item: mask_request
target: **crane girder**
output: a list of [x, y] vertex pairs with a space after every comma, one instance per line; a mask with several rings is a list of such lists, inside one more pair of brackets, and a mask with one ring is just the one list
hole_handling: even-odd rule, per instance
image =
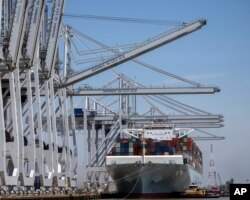
[[[223, 122], [223, 116], [219, 115], [170, 115], [168, 116], [122, 116], [122, 119], [130, 122], [134, 122], [137, 124], [143, 124], [152, 123], [152, 121], [163, 123], [167, 123], [174, 124], [176, 127], [181, 128], [219, 128], [224, 126], [220, 123]], [[92, 119], [95, 121], [104, 121], [108, 122], [109, 121], [113, 121], [117, 120], [118, 116], [97, 116]]]
[[191, 138], [193, 138], [193, 139], [197, 141], [210, 140], [224, 140], [225, 138], [226, 137], [213, 136], [215, 137], [210, 136], [212, 137], [200, 136], [196, 136]]
[[[140, 119], [122, 119], [128, 121], [128, 123], [134, 123], [138, 125], [140, 124], [143, 125], [148, 124], [152, 124], [152, 122], [162, 123], [166, 123], [173, 124], [178, 128], [220, 128], [224, 126], [225, 125], [221, 124], [221, 120], [183, 120], [176, 120], [160, 119], [156, 118], [146, 119], [146, 118], [142, 120]], [[116, 118], [109, 116], [110, 117], [105, 117], [97, 116], [99, 117], [94, 117], [93, 120], [103, 123], [104, 121], [106, 124], [110, 124], [109, 122], [113, 122], [111, 124], [115, 121], [117, 120], [117, 116]], [[77, 118], [76, 118], [78, 120], [82, 120]], [[88, 120], [92, 121], [92, 119], [90, 119]]]
[[[160, 120], [179, 121], [184, 121], [184, 120], [188, 122], [203, 120], [207, 120], [209, 123], [209, 120], [215, 120], [219, 122], [222, 122], [223, 116], [221, 115], [168, 115], [164, 116], [160, 115], [154, 116], [122, 116], [122, 119], [126, 120], [137, 121], [145, 121]], [[97, 116], [93, 118], [93, 120], [98, 121], [110, 121], [117, 120], [115, 119], [119, 116], [115, 115], [111, 115], [113, 116]]]
[[176, 127], [181, 128], [220, 128], [224, 126], [223, 124], [219, 124], [207, 123], [202, 124], [198, 123], [187, 123], [185, 124], [175, 124]]
[[156, 37], [149, 40], [147, 40], [139, 45], [139, 47], [132, 50], [119, 55], [115, 57], [94, 66], [69, 78], [64, 79], [61, 87], [66, 87], [88, 78], [102, 72], [128, 61], [141, 55], [153, 50], [157, 48], [173, 41], [179, 38], [189, 34], [199, 29], [206, 24], [206, 20], [199, 20], [192, 23], [183, 25], [183, 26], [171, 32], [164, 33], [159, 35]]
[[[182, 120], [177, 120], [161, 119], [157, 119], [151, 118], [153, 119], [146, 119], [146, 118], [142, 120], [136, 120], [126, 119], [129, 121], [133, 121], [131, 122], [135, 121], [137, 123], [143, 123], [155, 121], [164, 122], [174, 124], [188, 124], [186, 123], [192, 124], [196, 123], [197, 124], [212, 123], [216, 124], [214, 123], [220, 123], [224, 121], [222, 120], [218, 120], [220, 119], [216, 120], [213, 119], [211, 120], [212, 119], [208, 120], [210, 119], [204, 120], [187, 120], [189, 119], [185, 120], [184, 119]], [[97, 121], [114, 121], [116, 118], [115, 119], [111, 117], [103, 117], [99, 116], [101, 117], [95, 117], [94, 120]], [[91, 119], [90, 120], [91, 122]]]
[[90, 88], [84, 89], [86, 88], [80, 89], [68, 90], [67, 95], [70, 96], [88, 96], [117, 95], [147, 95], [174, 94], [212, 94], [220, 91], [220, 89], [216, 87], [175, 87], [173, 88], [170, 87], [166, 88], [106, 88], [94, 89]]
[[[190, 122], [189, 121], [175, 122], [167, 120], [163, 120], [159, 123], [174, 124], [175, 127], [180, 128], [219, 128], [223, 127], [223, 124], [221, 124], [218, 122], [214, 122], [206, 121], [204, 124], [202, 121], [202, 123], [194, 121]], [[144, 120], [146, 121], [140, 121], [135, 123], [137, 124], [141, 124], [143, 125], [148, 124], [152, 124], [152, 122], [156, 122], [157, 123], [160, 121], [156, 120]]]
[[162, 120], [216, 120], [221, 119], [224, 117], [220, 115], [171, 115], [173, 116], [169, 115], [164, 116], [160, 115], [161, 116], [133, 116], [128, 118], [131, 120], [139, 120], [137, 121], [145, 120], [149, 120], [150, 119], [155, 120], [159, 119], [158, 120], [164, 119]]

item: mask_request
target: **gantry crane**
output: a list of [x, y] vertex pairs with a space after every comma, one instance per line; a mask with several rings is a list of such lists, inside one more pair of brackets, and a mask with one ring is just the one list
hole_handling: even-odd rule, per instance
[[[10, 92], [10, 98], [5, 105], [1, 102], [1, 111], [8, 114], [11, 109], [13, 115], [2, 116], [0, 129], [1, 133], [1, 147], [3, 147], [3, 156], [1, 156], [1, 163], [3, 163], [0, 169], [2, 185], [11, 186], [17, 186], [19, 178], [22, 187], [30, 188], [34, 186], [34, 179], [36, 175], [39, 179], [40, 185], [46, 187], [51, 187], [53, 180], [58, 186], [58, 174], [62, 179], [62, 173], [58, 173], [57, 135], [56, 121], [54, 102], [54, 75], [53, 69], [56, 61], [57, 43], [61, 21], [61, 18], [64, 5], [64, 1], [52, 1], [52, 21], [49, 38], [48, 36], [47, 56], [40, 58], [40, 36], [45, 44], [41, 46], [46, 46], [46, 35], [42, 34], [49, 24], [45, 17], [47, 11], [45, 1], [36, 0], [32, 1], [22, 0], [17, 1], [1, 1], [1, 11], [3, 7], [3, 13], [1, 12], [1, 20], [3, 17], [4, 25], [0, 27], [4, 33], [1, 37], [1, 61], [5, 67], [0, 69], [2, 73], [0, 79], [5, 78], [9, 79], [9, 86], [3, 96], [1, 89], [0, 96], [1, 101]], [[46, 111], [53, 116], [52, 125], [51, 124], [50, 116], [47, 116], [46, 130], [49, 130], [49, 148], [44, 148], [42, 114], [41, 109], [43, 105], [40, 98], [42, 90], [45, 90], [46, 98]], [[49, 70], [45, 73], [41, 73], [41, 68], [40, 63], [48, 64], [44, 66]], [[27, 95], [20, 94], [24, 86], [27, 90]], [[29, 115], [28, 127], [24, 119]], [[21, 101], [24, 97], [27, 99], [23, 105]], [[61, 185], [65, 188], [65, 177]], [[40, 82], [42, 77], [48, 80]], [[47, 62], [39, 62], [44, 58]], [[34, 110], [32, 105], [36, 105]], [[11, 121], [7, 120], [11, 117]]]
[[[52, 190], [52, 185], [63, 190], [68, 186], [72, 188], [83, 187], [83, 182], [86, 178], [91, 179], [92, 172], [101, 170], [97, 167], [103, 166], [103, 160], [117, 133], [123, 126], [124, 121], [131, 124], [148, 123], [158, 120], [176, 124], [181, 127], [221, 127], [222, 116], [199, 113], [172, 116], [158, 115], [145, 116], [136, 114], [136, 108], [133, 108], [133, 115], [128, 111], [129, 103], [128, 95], [132, 95], [135, 102], [135, 95], [141, 95], [149, 100], [149, 95], [172, 94], [210, 94], [221, 91], [216, 87], [206, 87], [199, 84], [195, 87], [175, 88], [158, 88], [136, 87], [132, 85], [127, 88], [123, 86], [127, 81], [119, 79], [121, 88], [104, 88], [98, 89], [88, 88], [74, 89], [73, 85], [81, 81], [119, 65], [195, 31], [201, 28], [206, 24], [206, 20], [199, 20], [189, 24], [184, 24], [180, 27], [170, 32], [164, 33], [139, 44], [134, 48], [123, 52], [114, 51], [115, 55], [108, 59], [86, 70], [72, 76], [66, 73], [68, 65], [70, 68], [70, 40], [71, 36], [70, 29], [61, 26], [65, 1], [25, 0], [0, 0], [0, 14], [1, 24], [0, 29], [1, 35], [0, 44], [0, 151], [4, 153], [0, 154], [0, 189], [2, 193], [2, 186], [8, 186], [4, 189], [8, 192], [19, 193], [32, 192], [34, 184], [38, 183], [42, 194]], [[95, 145], [84, 146], [84, 156], [89, 159], [82, 164], [89, 167], [81, 178], [81, 173], [76, 174], [77, 160], [76, 131], [77, 120], [74, 111], [74, 96], [85, 96], [85, 105], [83, 111], [83, 125], [84, 139], [90, 143], [94, 141]], [[66, 41], [65, 46], [64, 76], [60, 79], [60, 74], [55, 71], [58, 60], [58, 39], [61, 32]], [[102, 96], [110, 95], [119, 96], [119, 100], [120, 108], [118, 112], [109, 108], [91, 96]], [[93, 110], [97, 112], [97, 107], [102, 107], [104, 115], [100, 116], [96, 115], [91, 116], [89, 101], [93, 101]], [[103, 136], [98, 144], [99, 135]], [[127, 109], [122, 108], [124, 102]], [[110, 116], [106, 116], [106, 112], [110, 112]], [[107, 141], [112, 141], [106, 146]], [[70, 103], [70, 109], [66, 106]], [[99, 129], [95, 129], [98, 123]], [[47, 11], [50, 6], [51, 12]]]

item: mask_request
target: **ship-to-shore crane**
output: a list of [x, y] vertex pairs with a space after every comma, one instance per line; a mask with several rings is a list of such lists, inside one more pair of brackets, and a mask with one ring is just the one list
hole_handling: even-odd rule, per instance
[[[48, 30], [47, 7], [45, 0], [38, 0], [30, 1], [26, 0], [10, 1], [5, 0], [0, 2], [1, 8], [1, 37], [1, 62], [0, 75], [1, 86], [0, 97], [2, 103], [0, 103], [0, 110], [4, 112], [0, 120], [1, 142], [2, 151], [0, 172], [1, 185], [7, 186], [13, 192], [17, 192], [16, 185], [20, 185], [20, 192], [33, 191], [35, 176], [39, 178], [40, 185], [46, 187], [52, 187], [52, 177], [57, 179], [58, 158], [56, 153], [58, 148], [51, 148], [57, 146], [57, 142], [53, 143], [52, 138], [52, 134], [50, 131], [49, 152], [44, 147], [42, 114], [41, 95], [41, 90], [45, 90], [47, 101], [46, 108], [47, 112], [54, 103], [54, 93], [50, 92], [51, 96], [48, 96], [48, 90], [52, 91], [54, 88], [54, 80], [58, 75], [50, 75], [54, 68], [56, 57], [56, 51], [62, 13], [64, 5], [64, 1], [52, 1], [52, 9], [51, 24], [50, 35], [47, 37], [44, 30]], [[46, 58], [49, 73], [41, 73], [41, 68], [40, 64], [46, 62], [39, 62], [42, 58]], [[40, 44], [44, 42], [41, 46], [46, 47], [47, 38], [49, 42], [46, 50], [49, 51], [48, 56], [44, 57], [40, 57], [41, 53]], [[44, 86], [44, 77], [51, 78], [49, 88]], [[55, 123], [53, 123], [54, 138], [57, 138]], [[28, 126], [24, 121], [28, 114], [29, 119]], [[8, 84], [2, 85], [2, 80], [8, 80]], [[47, 120], [47, 127], [50, 127], [50, 120]], [[51, 113], [55, 120], [54, 109]], [[5, 92], [6, 93], [2, 94], [2, 86]], [[63, 180], [63, 187], [65, 187], [65, 181]], [[48, 170], [44, 169], [45, 163]], [[50, 104], [49, 98], [53, 100]], [[46, 81], [45, 86], [49, 86]], [[25, 89], [27, 93], [22, 93]], [[56, 155], [53, 160], [53, 154]], [[24, 103], [22, 99], [26, 99]], [[7, 98], [7, 103], [4, 102]], [[55, 183], [59, 182], [56, 179]]]
[[[0, 153], [0, 194], [22, 194], [33, 193], [38, 188], [41, 194], [54, 193], [60, 193], [66, 190], [71, 194], [76, 188], [83, 189], [87, 180], [92, 182], [99, 181], [99, 171], [106, 171], [103, 167], [105, 156], [117, 135], [118, 131], [129, 124], [145, 124], [157, 121], [172, 123], [184, 128], [217, 128], [222, 126], [223, 116], [193, 110], [189, 107], [184, 109], [192, 112], [183, 112], [179, 115], [169, 116], [162, 114], [150, 101], [160, 102], [164, 106], [171, 100], [159, 95], [192, 94], [212, 94], [221, 90], [217, 87], [208, 87], [198, 84], [193, 87], [183, 87], [175, 88], [171, 87], [155, 88], [146, 87], [127, 80], [125, 76], [119, 76], [118, 80], [120, 84], [118, 88], [74, 88], [75, 84], [128, 61], [132, 60], [138, 64], [144, 64], [135, 58], [198, 30], [206, 24], [206, 20], [202, 19], [191, 23], [184, 23], [176, 29], [159, 35], [124, 51], [110, 51], [114, 54], [107, 59], [77, 74], [66, 73], [71, 64], [71, 31], [69, 27], [61, 25], [65, 0], [0, 0], [0, 57]], [[152, 115], [148, 116], [136, 113], [136, 98], [140, 94], [152, 107]], [[89, 160], [77, 164], [76, 132], [83, 132], [84, 142], [84, 151], [82, 156]], [[64, 54], [64, 69], [62, 73], [57, 71], [60, 64], [58, 47], [60, 34], [65, 39]], [[75, 118], [74, 96], [84, 96], [83, 114], [79, 118]], [[93, 96], [117, 96], [120, 98], [106, 105]], [[133, 110], [129, 112], [129, 96], [133, 97]], [[119, 102], [118, 111], [112, 109], [107, 106]], [[100, 106], [104, 113], [97, 113]], [[91, 111], [89, 102], [94, 103]], [[160, 114], [153, 114], [156, 109]], [[155, 69], [154, 67], [147, 65], [148, 68]], [[96, 51], [102, 52], [105, 48]]]

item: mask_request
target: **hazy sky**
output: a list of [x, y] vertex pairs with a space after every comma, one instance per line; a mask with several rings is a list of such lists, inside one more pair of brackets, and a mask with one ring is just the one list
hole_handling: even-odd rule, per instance
[[[215, 114], [224, 114], [225, 128], [209, 130], [208, 131], [215, 134], [225, 136], [227, 140], [219, 141], [212, 141], [198, 142], [203, 152], [204, 168], [204, 178], [207, 183], [208, 171], [208, 165], [210, 144], [214, 143], [214, 154], [217, 172], [219, 172], [223, 183], [232, 177], [238, 181], [246, 181], [250, 176], [250, 75], [250, 1], [246, 0], [237, 1], [233, 0], [207, 1], [193, 0], [188, 1], [182, 0], [101, 0], [67, 0], [65, 11], [67, 13], [137, 18], [160, 19], [174, 21], [193, 21], [203, 17], [209, 21], [202, 29], [140, 57], [140, 59], [167, 71], [210, 86], [215, 85], [221, 87], [221, 92], [213, 95], [193, 95], [172, 97], [193, 106]], [[64, 23], [69, 24], [76, 29], [108, 45], [127, 44], [143, 41], [170, 28], [161, 26], [83, 20], [65, 18]], [[116, 68], [118, 72], [124, 73], [147, 85], [175, 84], [165, 77], [157, 75], [148, 70], [129, 62]], [[115, 76], [109, 71], [83, 82], [98, 85]]]

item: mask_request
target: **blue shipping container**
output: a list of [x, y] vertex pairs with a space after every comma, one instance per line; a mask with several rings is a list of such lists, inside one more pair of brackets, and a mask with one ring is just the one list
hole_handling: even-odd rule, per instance
[[83, 117], [83, 112], [82, 108], [75, 108], [74, 111], [75, 116], [78, 117]]

